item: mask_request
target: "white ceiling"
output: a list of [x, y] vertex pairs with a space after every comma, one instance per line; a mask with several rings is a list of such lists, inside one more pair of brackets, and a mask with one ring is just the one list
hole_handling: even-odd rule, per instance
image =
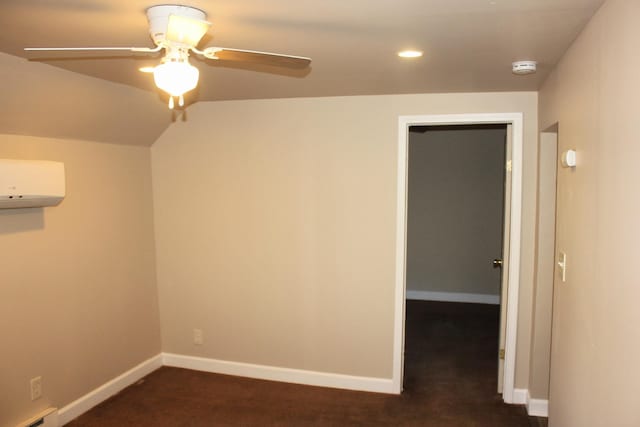
[[[604, 0], [241, 0], [191, 0], [188, 4], [206, 11], [213, 28], [200, 47], [211, 45], [276, 52], [313, 57], [311, 68], [302, 72], [228, 61], [192, 61], [201, 71], [200, 87], [188, 97], [188, 102], [234, 99], [445, 92], [467, 92], [535, 90]], [[22, 48], [36, 46], [153, 46], [148, 31], [145, 9], [154, 4], [148, 0], [2, 0], [0, 19], [0, 52], [27, 58]], [[157, 64], [157, 57], [115, 58], [52, 59], [46, 61], [29, 54], [31, 65], [47, 64], [154, 93], [143, 102], [162, 104], [149, 75], [136, 71], [140, 66]], [[530, 59], [539, 61], [539, 73], [529, 76], [516, 76], [511, 73], [511, 61]], [[399, 59], [395, 53], [406, 48], [423, 49], [425, 57], [414, 60]]]

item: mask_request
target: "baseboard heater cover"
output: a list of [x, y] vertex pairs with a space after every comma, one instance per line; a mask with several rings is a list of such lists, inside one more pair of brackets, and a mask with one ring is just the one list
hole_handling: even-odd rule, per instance
[[59, 409], [51, 407], [41, 412], [35, 416], [18, 424], [16, 427], [59, 427], [58, 410]]

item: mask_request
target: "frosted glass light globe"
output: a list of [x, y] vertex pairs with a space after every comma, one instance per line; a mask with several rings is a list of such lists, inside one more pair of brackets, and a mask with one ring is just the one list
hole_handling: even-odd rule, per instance
[[194, 89], [197, 85], [199, 77], [199, 70], [195, 67], [185, 61], [167, 61], [154, 68], [154, 80], [157, 87], [166, 92], [171, 96], [178, 97], [189, 91]]

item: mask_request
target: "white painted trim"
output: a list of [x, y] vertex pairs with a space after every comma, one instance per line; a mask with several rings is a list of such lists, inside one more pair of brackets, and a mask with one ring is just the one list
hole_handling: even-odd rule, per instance
[[513, 400], [509, 403], [526, 405], [527, 401], [528, 391], [527, 389], [514, 389], [513, 392]]
[[59, 410], [59, 420], [61, 426], [71, 421], [125, 388], [162, 366], [162, 358], [160, 353], [131, 369], [76, 400]]
[[162, 354], [163, 365], [220, 374], [231, 375], [265, 380], [278, 381], [299, 384], [352, 390], [385, 393], [393, 393], [392, 380], [383, 378], [353, 376], [341, 374], [312, 371], [278, 367], [198, 357], [167, 353]]
[[543, 417], [548, 417], [548, 400], [542, 399], [535, 399], [531, 398], [530, 393], [528, 389], [514, 389], [513, 394], [513, 404], [521, 404], [526, 406], [528, 415], [532, 416]]
[[406, 236], [408, 152], [408, 134], [409, 126], [424, 125], [489, 124], [512, 124], [512, 180], [509, 266], [505, 353], [503, 387], [503, 400], [507, 403], [514, 403], [514, 391], [520, 267], [522, 183], [523, 121], [523, 113], [491, 113], [487, 114], [464, 114], [442, 115], [399, 116], [398, 137], [397, 212], [396, 225], [396, 273], [393, 355], [393, 378], [394, 389], [398, 394], [402, 390], [404, 338], [406, 276]]
[[406, 210], [408, 194], [407, 182], [408, 178], [408, 138], [409, 124], [413, 122], [410, 117], [399, 117], [398, 136], [397, 179], [396, 236], [396, 255], [394, 321], [393, 360], [392, 377], [394, 392], [400, 394], [403, 388], [405, 331], [404, 325], [405, 321], [406, 276], [407, 214]]
[[531, 398], [529, 391], [527, 389], [527, 399], [526, 403], [527, 411], [530, 416], [544, 417], [548, 417], [548, 400], [544, 399], [535, 399]]
[[467, 293], [445, 292], [441, 292], [417, 290], [406, 290], [406, 299], [411, 300], [436, 301], [447, 302], [472, 303], [500, 305], [500, 295], [480, 294]]
[[[57, 413], [56, 421], [61, 425], [66, 424], [162, 366], [176, 367], [214, 373], [259, 379], [333, 388], [372, 392], [395, 394], [397, 383], [392, 379], [355, 376], [340, 374], [303, 370], [245, 363], [167, 353], [161, 353], [145, 361], [62, 408]], [[526, 405], [529, 415], [544, 417], [548, 416], [548, 400], [532, 399], [527, 389], [514, 389], [511, 403]]]

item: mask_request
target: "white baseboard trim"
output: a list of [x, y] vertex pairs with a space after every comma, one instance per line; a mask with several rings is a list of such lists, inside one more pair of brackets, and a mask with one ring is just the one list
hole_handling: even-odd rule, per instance
[[60, 425], [64, 425], [125, 388], [162, 366], [162, 358], [160, 353], [129, 370], [69, 404], [59, 410], [59, 421]]
[[527, 401], [526, 405], [528, 414], [531, 416], [544, 417], [548, 417], [548, 400], [544, 399], [533, 399], [527, 390]]
[[[126, 372], [67, 405], [58, 411], [58, 421], [61, 426], [71, 421], [120, 391], [162, 366], [168, 366], [221, 374], [315, 386], [392, 394], [396, 394], [392, 379], [356, 376], [278, 367], [197, 357], [168, 353], [162, 353], [143, 362]], [[513, 389], [513, 404], [525, 404], [530, 416], [548, 417], [548, 400], [540, 399], [531, 399], [528, 389]]]
[[514, 404], [519, 404], [526, 405], [527, 401], [528, 391], [527, 389], [514, 389], [513, 392], [513, 399], [511, 403]]
[[532, 416], [543, 417], [548, 417], [548, 400], [542, 399], [535, 399], [531, 398], [530, 394], [528, 389], [514, 389], [513, 398], [513, 404], [522, 404], [526, 406], [528, 415]]
[[473, 303], [489, 304], [500, 305], [500, 296], [498, 295], [465, 293], [443, 292], [437, 292], [417, 290], [406, 290], [406, 298], [410, 300], [418, 300], [435, 301], [450, 302]]
[[278, 367], [197, 357], [166, 353], [162, 353], [163, 365], [201, 371], [266, 380], [278, 381], [299, 384], [352, 390], [395, 394], [392, 379], [354, 376], [338, 374]]

